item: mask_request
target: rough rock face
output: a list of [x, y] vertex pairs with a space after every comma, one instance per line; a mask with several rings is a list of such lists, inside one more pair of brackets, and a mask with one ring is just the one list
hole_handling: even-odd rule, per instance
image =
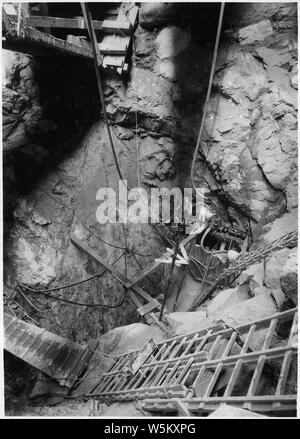
[[[43, 159], [49, 155], [49, 148], [58, 142], [69, 141], [77, 133], [86, 129], [89, 124], [95, 119], [96, 112], [94, 90], [94, 77], [88, 79], [85, 71], [67, 63], [58, 64], [16, 53], [4, 50], [2, 56], [4, 66], [3, 79], [3, 145], [4, 151], [12, 151], [22, 147], [22, 151], [42, 163]], [[88, 82], [79, 85], [79, 77], [83, 78], [84, 73]], [[72, 81], [69, 74], [72, 70]]]
[[[228, 44], [228, 53], [224, 44], [221, 48], [216, 76], [214, 80], [215, 91], [210, 103], [210, 114], [206, 123], [206, 129], [209, 136], [204, 144], [203, 153], [218, 183], [222, 182], [222, 192], [229, 202], [238, 206], [255, 220], [266, 223], [280, 215], [286, 210], [290, 210], [297, 205], [297, 185], [296, 181], [297, 159], [297, 92], [294, 87], [291, 78], [296, 65], [296, 29], [293, 19], [295, 15], [294, 5], [279, 4], [277, 12], [272, 11], [271, 18], [266, 20], [258, 19], [257, 23], [242, 27]], [[289, 21], [280, 23], [280, 12], [284, 10], [285, 18], [290, 17]], [[257, 15], [259, 7], [246, 5], [246, 9], [252, 9]], [[213, 117], [216, 110], [217, 116]]]

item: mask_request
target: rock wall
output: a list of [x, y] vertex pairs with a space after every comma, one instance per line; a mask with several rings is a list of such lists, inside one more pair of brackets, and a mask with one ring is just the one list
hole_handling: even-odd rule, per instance
[[[96, 194], [99, 188], [107, 186], [117, 188], [117, 175], [103, 120], [99, 115], [100, 108], [92, 66], [59, 59], [38, 59], [4, 52], [7, 66], [3, 91], [4, 198], [5, 231], [4, 240], [5, 284], [11, 290], [17, 282], [41, 288], [76, 282], [100, 272], [100, 267], [70, 243], [70, 234], [75, 233], [110, 262], [120, 255], [125, 244], [124, 233], [129, 247], [137, 253], [118, 260], [115, 266], [132, 278], [163, 250], [162, 242], [151, 226], [126, 225], [125, 230], [118, 224], [106, 226], [97, 223], [95, 214], [98, 205]], [[277, 3], [251, 4], [229, 4], [226, 13], [212, 97], [210, 101], [205, 133], [195, 171], [198, 184], [209, 188], [224, 217], [233, 220], [237, 217], [257, 225], [257, 235], [278, 217], [295, 216], [297, 201], [297, 145], [296, 4]], [[190, 166], [200, 124], [213, 51], [218, 5], [208, 6], [197, 5], [197, 18], [193, 9], [178, 16], [178, 11], [155, 11], [143, 3], [133, 45], [132, 67], [129, 76], [123, 79], [105, 73], [105, 99], [121, 170], [130, 186], [159, 187], [190, 187]], [[38, 313], [18, 296], [19, 300], [44, 327], [61, 335], [81, 341], [98, 336], [112, 328], [137, 321], [135, 307], [127, 297], [123, 306], [114, 309], [77, 307], [40, 296], [31, 298], [43, 312]], [[124, 294], [121, 287], [109, 274], [56, 294], [76, 301], [94, 303], [100, 300], [110, 305], [118, 304]], [[156, 296], [162, 291], [162, 269], [147, 286]], [[214, 7], [214, 14], [210, 16], [207, 8]], [[160, 4], [154, 8], [165, 8]]]

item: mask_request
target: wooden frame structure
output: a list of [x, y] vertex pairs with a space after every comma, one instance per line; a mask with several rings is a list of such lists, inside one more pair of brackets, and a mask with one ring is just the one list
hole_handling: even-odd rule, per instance
[[80, 240], [74, 236], [71, 236], [71, 242], [78, 248], [84, 251], [97, 262], [128, 290], [129, 295], [138, 308], [137, 310], [139, 313], [145, 320], [149, 324], [155, 323], [159, 326], [164, 327], [164, 323], [159, 321], [158, 312], [160, 308], [160, 303], [154, 298], [149, 294], [141, 288], [134, 284], [124, 275], [111, 265], [105, 261], [92, 249]]
[[[72, 30], [81, 30], [86, 31], [86, 24], [83, 17], [72, 17], [68, 18], [47, 16], [43, 15], [29, 15], [29, 11], [28, 4], [21, 3], [21, 14], [17, 14], [7, 13], [4, 4], [2, 8], [2, 22], [3, 26], [2, 41], [2, 48], [24, 53], [42, 56], [49, 55], [60, 55], [78, 57], [89, 60], [93, 60], [93, 53], [88, 41], [83, 37], [76, 35], [72, 35]], [[122, 5], [116, 11], [116, 15], [107, 19], [101, 20], [93, 20], [93, 25], [98, 34], [99, 48], [102, 56], [98, 63], [103, 68], [108, 68], [113, 70], [120, 74], [128, 70], [128, 62], [127, 60], [136, 23], [139, 9], [134, 3], [129, 4]], [[61, 29], [70, 32], [66, 40], [53, 36], [51, 33], [53, 29]], [[41, 13], [47, 11], [47, 4], [45, 3]]]
[[[99, 383], [88, 396], [104, 400], [122, 401], [136, 399], [143, 399], [142, 408], [147, 411], [170, 413], [176, 413], [188, 415], [199, 415], [215, 410], [220, 404], [225, 403], [250, 410], [266, 412], [289, 411], [296, 409], [297, 394], [288, 394], [286, 387], [290, 366], [297, 353], [297, 307], [290, 310], [234, 328], [227, 327], [221, 322], [213, 327], [200, 331], [178, 336], [158, 343], [145, 360], [145, 355], [138, 369], [133, 370], [132, 365], [141, 355], [140, 351], [133, 351], [116, 357], [111, 369], [103, 375]], [[275, 393], [271, 396], [259, 388], [264, 376], [272, 371], [275, 363], [281, 367], [277, 378]], [[252, 349], [252, 342], [257, 332], [265, 329], [263, 345], [258, 349]], [[276, 331], [283, 322], [288, 326], [288, 339], [278, 342]], [[248, 371], [250, 377], [246, 389], [240, 395], [238, 389], [240, 376], [244, 382], [244, 369]]]

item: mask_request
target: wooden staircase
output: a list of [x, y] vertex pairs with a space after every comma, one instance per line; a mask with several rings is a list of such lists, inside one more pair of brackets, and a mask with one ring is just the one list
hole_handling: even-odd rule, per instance
[[[20, 3], [20, 10], [16, 3], [5, 3], [2, 8], [2, 22], [3, 26], [2, 39], [2, 45], [4, 49], [12, 50], [28, 54], [43, 56], [51, 55], [75, 56], [93, 60], [93, 55], [91, 45], [87, 38], [86, 24], [83, 16], [60, 17], [45, 15], [48, 10], [47, 3], [43, 3], [43, 7], [40, 6], [38, 11], [34, 10], [34, 14], [31, 14], [30, 4]], [[109, 69], [121, 74], [128, 71], [128, 64], [133, 35], [137, 20], [139, 7], [132, 3], [116, 3], [116, 7], [105, 11], [103, 20], [92, 20], [101, 54], [101, 60], [97, 60], [103, 69]], [[64, 34], [63, 38], [55, 36], [57, 31]]]

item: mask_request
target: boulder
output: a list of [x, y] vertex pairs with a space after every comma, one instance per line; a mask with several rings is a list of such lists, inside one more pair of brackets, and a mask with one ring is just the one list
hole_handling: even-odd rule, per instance
[[119, 355], [130, 350], [137, 350], [143, 348], [151, 338], [156, 342], [162, 341], [164, 337], [163, 333], [158, 327], [154, 326], [149, 326], [145, 324], [139, 323], [134, 323], [134, 324], [118, 327], [111, 330], [98, 339], [99, 343], [99, 348], [104, 345], [108, 350], [113, 349], [113, 355]]
[[148, 2], [146, 3], [142, 3], [139, 12], [139, 23], [143, 28], [151, 30], [157, 28], [161, 27], [173, 21], [179, 13], [180, 9], [180, 4], [172, 3], [162, 3], [158, 2], [156, 3]]
[[298, 275], [297, 252], [297, 248], [290, 250], [288, 257], [280, 275], [280, 279], [281, 287], [284, 292], [293, 302], [297, 307], [298, 299]]
[[171, 81], [176, 81], [177, 77], [176, 65], [173, 59], [163, 59], [159, 64], [159, 72], [162, 77]]
[[254, 412], [225, 404], [221, 404], [217, 409], [208, 416], [208, 418], [244, 418], [251, 417], [267, 418], [267, 417]]
[[282, 268], [285, 264], [287, 260], [290, 251], [287, 247], [283, 249], [273, 253], [268, 257], [266, 261], [265, 272], [265, 285], [270, 288], [275, 289], [281, 288], [280, 281], [280, 273]]
[[298, 226], [298, 209], [294, 209], [290, 212], [285, 214], [274, 221], [266, 225], [263, 230], [264, 233], [262, 241], [265, 245], [276, 240], [288, 233], [297, 230]]
[[270, 296], [274, 299], [278, 308], [278, 309], [282, 306], [286, 299], [286, 297], [281, 288], [268, 288], [264, 286], [259, 286], [255, 288], [254, 289], [254, 295], [257, 296], [261, 295]]
[[263, 262], [259, 262], [248, 267], [243, 271], [236, 281], [238, 285], [247, 285], [253, 296], [255, 288], [263, 286], [264, 278], [264, 264]]
[[286, 297], [281, 287], [280, 274], [282, 268], [285, 264], [288, 258], [288, 255], [290, 251], [287, 247], [272, 254], [267, 258], [265, 266], [265, 272], [264, 283], [265, 287], [261, 288], [256, 288], [254, 291], [255, 295], [262, 294], [271, 294], [276, 302], [278, 307], [282, 305]]
[[270, 295], [259, 295], [251, 299], [241, 302], [225, 308], [217, 314], [218, 319], [222, 319], [227, 324], [234, 327], [256, 320], [273, 315], [277, 312], [277, 308], [275, 303]]
[[273, 29], [270, 20], [266, 19], [257, 23], [247, 26], [239, 30], [238, 34], [238, 38], [241, 45], [251, 44], [260, 41], [262, 41], [267, 37], [273, 34]]
[[181, 52], [188, 47], [191, 41], [191, 33], [188, 31], [180, 28], [176, 26], [170, 26], [161, 30], [158, 35], [156, 40], [158, 57], [161, 60], [177, 56]]
[[214, 320], [211, 318], [207, 318], [205, 311], [198, 311], [194, 312], [176, 312], [165, 315], [169, 323], [173, 328], [175, 332], [175, 335], [178, 335], [203, 329], [213, 325]]
[[212, 317], [216, 319], [218, 318], [218, 314], [223, 312], [224, 308], [230, 307], [231, 306], [243, 302], [244, 300], [251, 299], [247, 291], [247, 287], [245, 288], [239, 287], [235, 287], [235, 288], [223, 290], [217, 296], [212, 299], [207, 308], [207, 313], [208, 317]]

